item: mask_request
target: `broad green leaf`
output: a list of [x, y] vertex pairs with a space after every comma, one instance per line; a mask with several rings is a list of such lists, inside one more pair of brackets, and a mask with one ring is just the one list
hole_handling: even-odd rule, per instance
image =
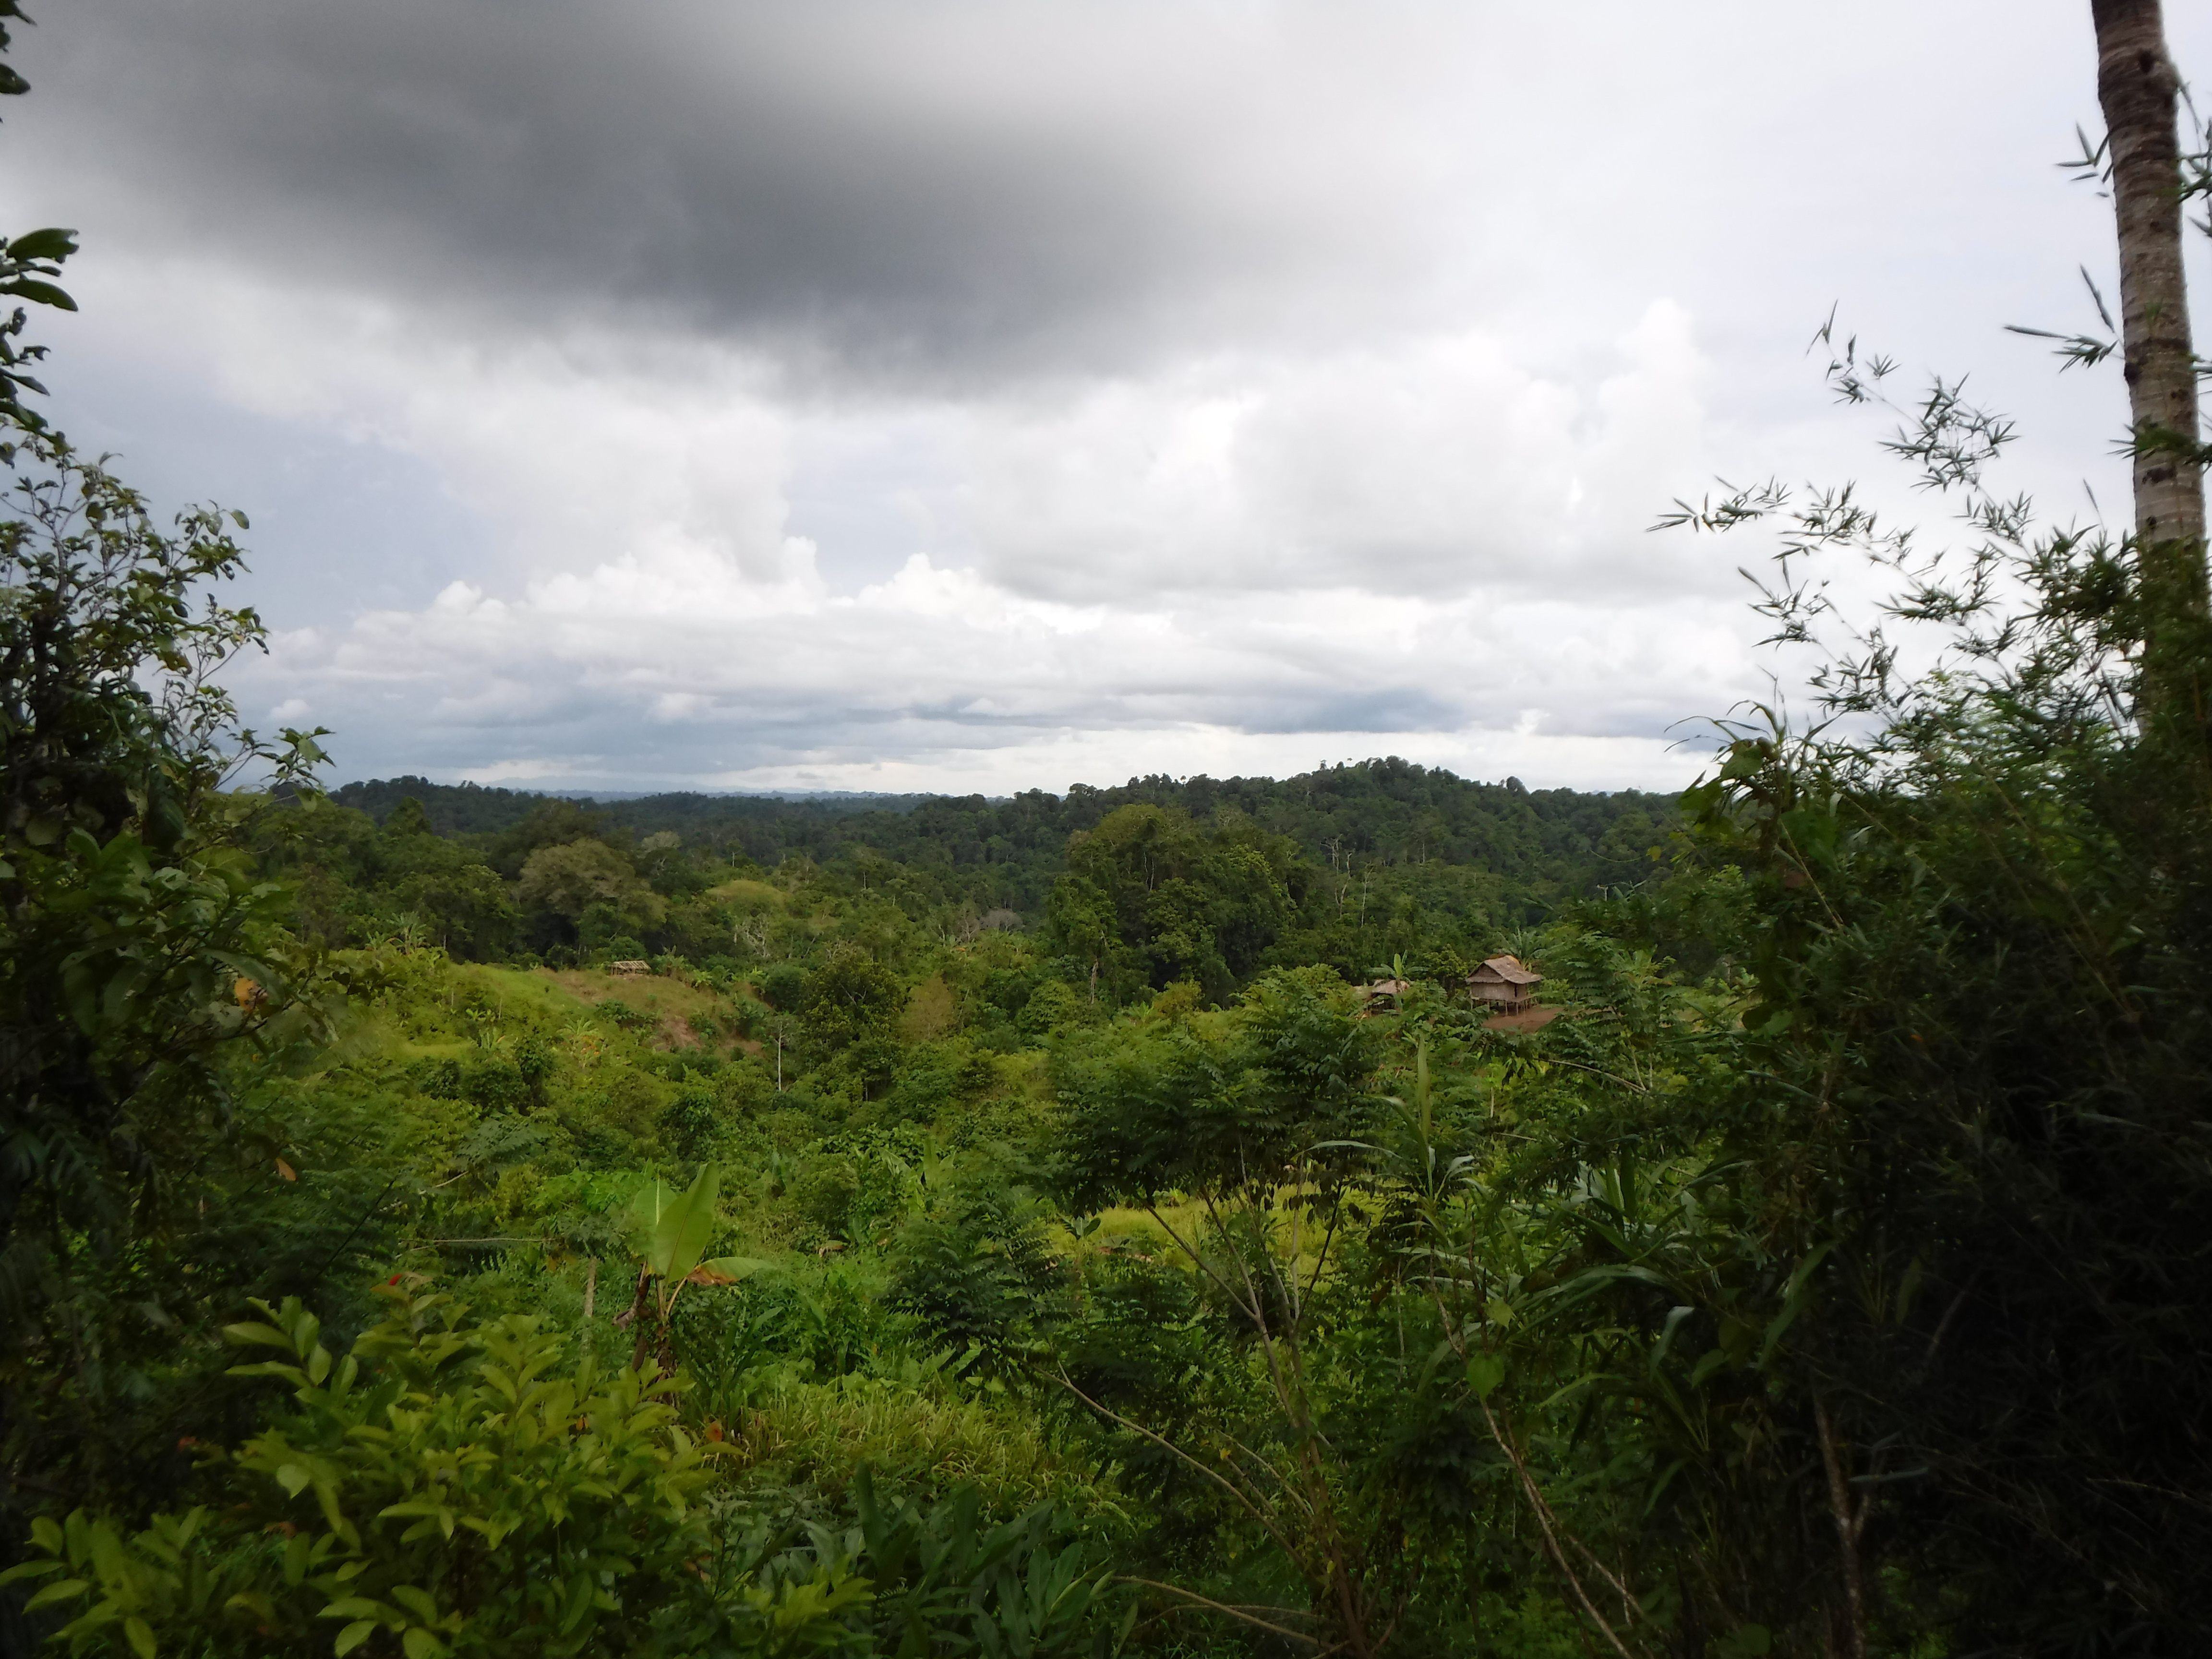
[[64, 311], [77, 310], [76, 301], [64, 290], [51, 283], [30, 277], [19, 277], [15, 280], [0, 284], [0, 293], [8, 293]]
[[702, 1168], [690, 1187], [679, 1195], [656, 1177], [639, 1199], [636, 1210], [645, 1233], [645, 1254], [647, 1267], [659, 1278], [670, 1280], [684, 1279], [697, 1265], [711, 1235], [720, 1174], [712, 1165]]
[[402, 1605], [427, 1624], [434, 1624], [440, 1617], [435, 1601], [425, 1591], [413, 1585], [399, 1584], [392, 1587], [389, 1592], [392, 1600]]
[[1671, 1309], [1665, 1322], [1661, 1339], [1654, 1349], [1650, 1364], [1655, 1374], [1664, 1359], [1683, 1323], [1694, 1315], [1694, 1308], [1685, 1305], [1679, 1305]]
[[374, 1620], [360, 1620], [345, 1626], [339, 1633], [334, 1642], [333, 1654], [339, 1659], [365, 1641], [377, 1626]]
[[366, 1597], [350, 1596], [333, 1601], [322, 1608], [317, 1616], [323, 1618], [333, 1617], [380, 1619], [392, 1614], [393, 1610], [374, 1600]]
[[284, 1332], [266, 1324], [257, 1322], [245, 1322], [227, 1325], [222, 1329], [225, 1340], [234, 1346], [258, 1345], [274, 1346], [293, 1352], [294, 1346], [291, 1337]]
[[125, 1620], [125, 1631], [129, 1644], [140, 1659], [156, 1659], [157, 1645], [153, 1631], [143, 1617], [133, 1615]]
[[30, 232], [15, 238], [7, 245], [6, 254], [10, 259], [49, 261], [64, 259], [78, 251], [73, 229], [46, 228]]
[[592, 1609], [594, 1602], [594, 1586], [589, 1573], [579, 1572], [571, 1580], [567, 1606], [560, 1616], [559, 1632], [565, 1637], [574, 1632]]
[[1502, 1355], [1480, 1352], [1468, 1358], [1466, 1369], [1468, 1384], [1479, 1401], [1486, 1401], [1504, 1380], [1507, 1371], [1507, 1363]]
[[36, 1594], [25, 1604], [27, 1611], [33, 1611], [63, 1601], [74, 1599], [86, 1593], [91, 1587], [88, 1581], [82, 1579], [67, 1579], [48, 1585]]
[[407, 1630], [403, 1638], [403, 1649], [407, 1659], [444, 1659], [448, 1650], [433, 1632], [419, 1626]]

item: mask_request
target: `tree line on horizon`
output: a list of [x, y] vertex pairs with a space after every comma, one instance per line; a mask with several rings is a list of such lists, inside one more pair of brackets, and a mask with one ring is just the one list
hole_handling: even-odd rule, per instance
[[[1350, 978], [1395, 957], [1436, 955], [1438, 973], [1463, 972], [1491, 943], [1562, 902], [1661, 875], [1674, 813], [1666, 797], [1485, 787], [1396, 760], [1369, 762], [1284, 781], [1140, 779], [1122, 788], [984, 798], [918, 798], [898, 809], [678, 794], [604, 804], [407, 780], [340, 788], [309, 825], [289, 825], [270, 867], [296, 870], [305, 933], [325, 945], [359, 945], [403, 925], [426, 927], [457, 956], [554, 961], [672, 952], [732, 971], [763, 956], [758, 895], [731, 884], [780, 872], [840, 894], [875, 893], [939, 935], [1015, 923], [1090, 961], [1133, 951], [1149, 963], [1132, 981], [1129, 959], [1108, 981], [1159, 986], [1190, 965], [1163, 956], [1158, 936], [1193, 924], [1240, 932], [1243, 976], [1272, 949], [1287, 961], [1331, 960]], [[1267, 866], [1240, 879], [1266, 915], [1231, 921], [1239, 881], [1222, 854], [1233, 843]], [[1076, 912], [1115, 908], [1112, 945]], [[1232, 985], [1214, 969], [1212, 994]]]

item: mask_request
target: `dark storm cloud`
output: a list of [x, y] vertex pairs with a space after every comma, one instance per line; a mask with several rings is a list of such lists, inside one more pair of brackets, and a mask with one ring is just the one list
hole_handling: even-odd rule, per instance
[[[274, 653], [239, 665], [233, 686], [258, 720], [335, 726], [347, 772], [998, 788], [1164, 770], [1264, 773], [1367, 752], [1565, 782], [1686, 781], [1662, 737], [1677, 716], [1765, 694], [1734, 590], [1741, 550], [1644, 535], [1655, 513], [1721, 469], [1859, 477], [1861, 430], [1827, 428], [1803, 339], [1834, 301], [1884, 349], [2000, 383], [1992, 339], [2049, 380], [2041, 352], [1996, 325], [2078, 319], [2077, 263], [2109, 242], [2108, 208], [2046, 165], [2094, 101], [2080, 0], [1868, 0], [1859, 8], [1435, 0], [51, 0], [19, 58], [37, 87], [0, 129], [15, 222], [82, 226], [81, 315], [53, 319], [58, 416], [176, 500], [213, 495], [251, 508]], [[2070, 376], [2085, 417], [2002, 393], [2029, 433], [2075, 418], [2065, 466], [2102, 453], [2124, 399]]]
[[551, 0], [406, 0], [370, 6], [284, 0], [83, 1], [41, 28], [25, 58], [42, 94], [21, 137], [127, 233], [415, 303], [443, 299], [540, 326], [569, 317], [622, 319], [761, 344], [787, 362], [940, 383], [1025, 369], [1083, 372], [1145, 353], [1162, 331], [1216, 340], [1226, 311], [1250, 319], [1257, 287], [1280, 296], [1304, 267], [1322, 288], [1352, 268], [1378, 269], [1394, 241], [1375, 214], [1390, 191], [1343, 150], [1334, 182], [1305, 167], [1298, 195], [1245, 187], [1248, 155], [1297, 165], [1314, 116], [1293, 65], [1266, 64], [1266, 29], [1207, 9], [1099, 10], [1053, 6], [832, 4], [787, 9], [673, 0], [617, 9]]

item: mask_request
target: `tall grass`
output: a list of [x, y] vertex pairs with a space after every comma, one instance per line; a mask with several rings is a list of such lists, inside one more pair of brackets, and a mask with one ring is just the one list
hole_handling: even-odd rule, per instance
[[1109, 1469], [1081, 1452], [1054, 1444], [1043, 1423], [1012, 1401], [935, 1395], [877, 1376], [848, 1376], [822, 1382], [783, 1381], [726, 1429], [738, 1462], [757, 1476], [811, 1485], [829, 1496], [841, 1495], [860, 1465], [868, 1464], [884, 1489], [938, 1493], [969, 1482], [979, 1487], [986, 1510], [1006, 1516], [1048, 1501], [1060, 1504], [1088, 1526], [1118, 1533], [1130, 1522]]

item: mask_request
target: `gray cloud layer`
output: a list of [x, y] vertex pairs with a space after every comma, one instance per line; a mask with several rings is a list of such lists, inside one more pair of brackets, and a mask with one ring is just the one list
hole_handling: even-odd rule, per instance
[[1012, 368], [1078, 371], [1272, 322], [1313, 326], [1331, 295], [1424, 276], [1437, 231], [1408, 209], [1433, 182], [1412, 126], [1424, 98], [1397, 57], [1393, 85], [1325, 61], [1332, 35], [1358, 33], [1348, 18], [1282, 30], [1263, 9], [1196, 5], [733, 5], [700, 0], [617, 9], [562, 0], [403, 0], [367, 7], [288, 0], [81, 0], [33, 53], [51, 106], [38, 112], [142, 237], [150, 219], [184, 247], [213, 241], [332, 283], [397, 294], [461, 295], [505, 318], [617, 314], [769, 343], [789, 362], [945, 386]]
[[[655, 0], [619, 9], [558, 0], [74, 0], [26, 41], [34, 91], [0, 132], [26, 213], [86, 228], [85, 316], [56, 335], [90, 372], [68, 415], [177, 488], [256, 508], [278, 651], [241, 681], [259, 708], [337, 726], [347, 771], [431, 769], [489, 777], [1013, 787], [1158, 769], [1260, 771], [1374, 750], [1587, 783], [1680, 776], [1671, 724], [1761, 690], [1729, 550], [1643, 534], [1655, 510], [1716, 469], [1863, 471], [1864, 427], [1824, 427], [1797, 349], [1837, 296], [1907, 361], [1986, 368], [1978, 383], [2069, 443], [2029, 469], [2069, 489], [2118, 416], [2110, 387], [2054, 396], [2045, 365], [1998, 325], [2073, 320], [2075, 263], [2104, 247], [2103, 208], [2046, 167], [2094, 101], [2079, 0], [1873, 0], [1848, 10], [1726, 0], [1597, 0], [1557, 8], [1404, 0]], [[2185, 63], [2212, 55], [2212, 16], [2175, 19]]]

